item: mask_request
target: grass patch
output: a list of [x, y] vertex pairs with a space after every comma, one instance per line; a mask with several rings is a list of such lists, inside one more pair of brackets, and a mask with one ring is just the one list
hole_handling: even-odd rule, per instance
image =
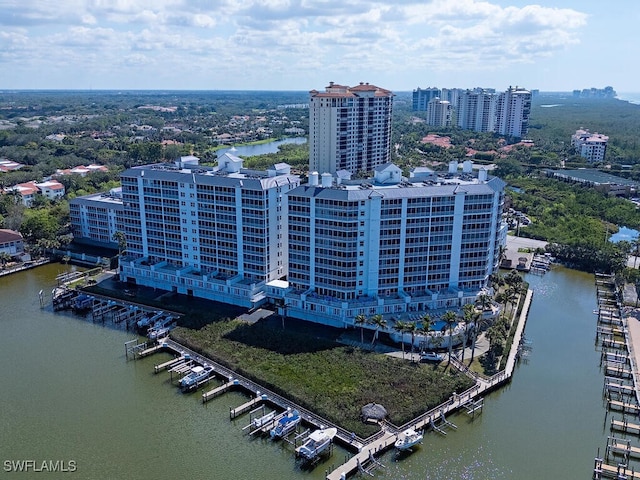
[[373, 401], [385, 406], [393, 423], [400, 425], [447, 400], [454, 391], [462, 392], [474, 383], [467, 377], [456, 372], [446, 372], [424, 364], [413, 364], [394, 358], [338, 344], [329, 337], [318, 337], [313, 329], [306, 332], [299, 328], [280, 329], [277, 322], [263, 320], [252, 325], [235, 320], [221, 320], [198, 329], [177, 328], [171, 335], [174, 339], [305, 407], [364, 438], [377, 431], [377, 427], [363, 424], [359, 419], [361, 406]]

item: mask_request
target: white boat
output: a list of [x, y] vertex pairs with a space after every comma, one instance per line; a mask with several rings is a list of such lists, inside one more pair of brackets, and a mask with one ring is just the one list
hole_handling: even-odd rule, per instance
[[423, 352], [421, 355], [421, 360], [424, 361], [436, 362], [440, 362], [444, 360], [444, 355], [433, 352]]
[[307, 460], [312, 460], [324, 452], [330, 445], [337, 432], [337, 428], [328, 428], [314, 431], [310, 434], [305, 443], [296, 449], [296, 455], [302, 457]]
[[164, 315], [164, 312], [158, 312], [155, 314], [149, 314], [144, 317], [137, 322], [137, 327], [140, 329], [147, 329], [153, 325], [154, 325], [154, 323]]
[[422, 442], [423, 438], [423, 434], [417, 431], [412, 428], [410, 428], [400, 433], [395, 443], [396, 448], [401, 451], [405, 451], [411, 448], [417, 444]]
[[281, 438], [285, 437], [294, 430], [301, 420], [300, 413], [296, 410], [294, 410], [289, 412], [279, 420], [275, 427], [270, 431], [270, 437], [274, 439]]
[[268, 424], [272, 422], [275, 416], [276, 412], [277, 411], [272, 411], [260, 417], [258, 417], [253, 419], [252, 424], [253, 428], [261, 428]]
[[173, 329], [176, 325], [175, 319], [170, 314], [167, 317], [157, 320], [153, 325], [148, 331], [147, 335], [149, 339], [154, 340], [162, 337], [167, 335], [171, 329]]
[[191, 390], [195, 388], [202, 382], [208, 379], [208, 377], [213, 373], [214, 367], [207, 365], [203, 366], [196, 366], [191, 369], [191, 371], [180, 380], [179, 385], [182, 390], [185, 391]]

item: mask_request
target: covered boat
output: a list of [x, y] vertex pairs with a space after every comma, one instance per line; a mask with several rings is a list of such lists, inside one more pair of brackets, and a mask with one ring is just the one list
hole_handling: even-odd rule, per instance
[[184, 391], [188, 391], [197, 388], [198, 385], [208, 379], [211, 374], [213, 373], [214, 369], [212, 366], [207, 365], [203, 366], [197, 366], [192, 368], [190, 372], [181, 379], [179, 383], [180, 388]]
[[301, 420], [300, 414], [297, 410], [293, 410], [286, 413], [286, 415], [281, 418], [276, 425], [270, 432], [270, 436], [275, 439], [285, 437], [294, 430]]

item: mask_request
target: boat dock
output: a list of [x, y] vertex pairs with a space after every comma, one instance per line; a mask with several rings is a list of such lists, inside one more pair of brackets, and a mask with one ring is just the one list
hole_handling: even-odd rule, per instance
[[[605, 374], [603, 392], [608, 411], [617, 411], [623, 414], [622, 420], [611, 418], [610, 430], [627, 434], [640, 435], [640, 424], [627, 421], [626, 414], [638, 419], [640, 412], [640, 400], [638, 396], [638, 360], [633, 347], [632, 330], [637, 328], [635, 324], [630, 327], [625, 309], [620, 302], [615, 281], [612, 276], [596, 274], [596, 284], [598, 308], [593, 312], [597, 314], [596, 343], [600, 347], [601, 355], [600, 363]], [[633, 445], [628, 438], [621, 439], [610, 435], [607, 440], [606, 452], [604, 459], [597, 455], [594, 462], [593, 479], [612, 478], [618, 480], [640, 479], [640, 474], [636, 473], [634, 468], [629, 468], [629, 461], [640, 459], [640, 446]], [[618, 463], [611, 457], [622, 456], [624, 461]]]

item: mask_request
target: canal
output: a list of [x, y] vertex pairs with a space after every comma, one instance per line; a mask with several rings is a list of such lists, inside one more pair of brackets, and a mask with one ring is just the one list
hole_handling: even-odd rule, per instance
[[216, 151], [217, 156], [219, 157], [227, 152], [231, 152], [235, 155], [241, 157], [247, 157], [271, 153], [277, 153], [281, 145], [290, 144], [301, 145], [307, 143], [307, 137], [289, 137], [283, 139], [270, 142], [250, 145], [242, 145], [220, 149]]
[[[85, 479], [199, 478], [323, 479], [326, 470], [343, 462], [345, 452], [337, 448], [333, 457], [310, 472], [301, 470], [294, 462], [291, 446], [245, 435], [241, 429], [248, 421], [245, 415], [230, 422], [228, 410], [246, 401], [241, 393], [228, 393], [202, 406], [199, 393], [184, 395], [169, 383], [169, 373], [153, 374], [153, 365], [169, 357], [157, 355], [135, 362], [125, 361], [124, 342], [132, 338], [131, 334], [97, 325], [88, 320], [39, 308], [38, 290], [51, 291], [56, 274], [71, 267], [54, 264], [0, 278], [0, 451], [5, 475], [7, 461], [23, 460], [75, 462], [76, 473], [56, 474], [55, 479], [70, 475]], [[533, 341], [533, 352], [517, 368], [512, 384], [486, 397], [483, 413], [472, 420], [463, 413], [450, 418], [459, 427], [444, 437], [429, 431], [422, 446], [413, 454], [400, 459], [391, 451], [381, 458], [387, 469], [376, 471], [376, 479], [490, 479], [590, 478], [596, 449], [606, 446], [605, 412], [601, 395], [603, 378], [599, 368], [599, 354], [595, 348], [595, 290], [593, 276], [558, 267], [544, 276], [526, 276], [535, 292], [525, 335]], [[33, 473], [9, 473], [6, 478], [34, 478]]]

